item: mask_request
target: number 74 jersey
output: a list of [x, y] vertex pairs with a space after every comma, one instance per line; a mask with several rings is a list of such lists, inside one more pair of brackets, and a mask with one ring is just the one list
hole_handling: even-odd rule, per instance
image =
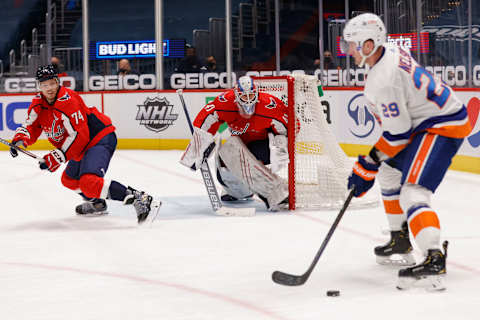
[[377, 149], [392, 157], [403, 149], [408, 143], [411, 137], [420, 131], [428, 131], [445, 137], [462, 138], [468, 136], [471, 130], [466, 108], [448, 85], [433, 76], [415, 61], [408, 50], [389, 44], [384, 46], [384, 53], [374, 66], [369, 71], [364, 91], [364, 95], [370, 104], [370, 108], [375, 114], [382, 127], [383, 133], [375, 145]]

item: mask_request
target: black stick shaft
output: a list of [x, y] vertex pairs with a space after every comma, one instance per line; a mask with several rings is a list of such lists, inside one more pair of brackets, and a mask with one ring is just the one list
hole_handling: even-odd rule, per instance
[[0, 138], [0, 143], [2, 143], [23, 153], [35, 159], [40, 160], [40, 158], [36, 155], [31, 152], [13, 144], [6, 140], [2, 138]]
[[280, 271], [275, 271], [272, 275], [272, 280], [279, 284], [293, 286], [297, 286], [302, 285], [306, 282], [320, 258], [323, 252], [332, 236], [345, 212], [349, 205], [353, 197], [354, 189], [352, 189], [349, 194], [342, 208], [336, 218], [322, 244], [311, 264], [307, 271], [303, 274], [299, 276], [295, 275], [288, 274]]
[[337, 227], [345, 212], [353, 197], [354, 190], [352, 189], [349, 194], [343, 206], [326, 236], [320, 248], [306, 273], [309, 275], [312, 272], [314, 268], [322, 254], [333, 234]]

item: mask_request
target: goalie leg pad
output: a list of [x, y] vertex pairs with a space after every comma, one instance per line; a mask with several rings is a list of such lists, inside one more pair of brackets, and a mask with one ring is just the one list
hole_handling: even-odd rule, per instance
[[252, 195], [252, 190], [245, 184], [231, 173], [226, 167], [222, 166], [222, 161], [217, 153], [215, 160], [216, 160], [216, 163], [218, 179], [221, 184], [223, 188], [225, 193], [234, 197], [238, 199], [243, 199], [248, 197]]
[[252, 191], [267, 199], [271, 211], [278, 210], [279, 205], [288, 197], [288, 186], [286, 182], [277, 175], [271, 172], [266, 166], [256, 159], [254, 155], [249, 151], [239, 137], [234, 136], [229, 138], [219, 151], [219, 155], [227, 168], [231, 174], [248, 186]]

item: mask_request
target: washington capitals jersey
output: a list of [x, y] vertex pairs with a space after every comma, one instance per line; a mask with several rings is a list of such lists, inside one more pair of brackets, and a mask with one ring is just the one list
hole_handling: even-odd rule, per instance
[[259, 92], [258, 101], [255, 106], [255, 113], [249, 118], [243, 118], [235, 101], [234, 89], [230, 89], [221, 94], [212, 102], [206, 105], [199, 113], [193, 123], [196, 127], [209, 132], [214, 135], [221, 124], [226, 122], [229, 127], [231, 135], [239, 136], [245, 144], [257, 140], [267, 139], [269, 131], [278, 134], [287, 135], [287, 129], [288, 115], [287, 108], [281, 100], [267, 93]]
[[462, 138], [467, 137], [471, 130], [466, 108], [448, 85], [435, 77], [415, 61], [408, 50], [390, 44], [384, 46], [384, 51], [381, 57], [368, 73], [364, 94], [382, 127], [383, 134], [375, 145], [377, 149], [392, 157], [404, 148], [412, 136], [421, 131], [428, 131], [445, 137]]
[[84, 152], [94, 145], [105, 136], [115, 130], [109, 117], [100, 112], [94, 107], [87, 107], [81, 97], [74, 91], [64, 87], [60, 86], [56, 99], [51, 106], [40, 93], [34, 97], [27, 113], [27, 118], [23, 126], [30, 132], [30, 138], [26, 143], [30, 145], [36, 142], [42, 131], [45, 133], [50, 143], [64, 152], [67, 160], [73, 159], [79, 161], [83, 156]]

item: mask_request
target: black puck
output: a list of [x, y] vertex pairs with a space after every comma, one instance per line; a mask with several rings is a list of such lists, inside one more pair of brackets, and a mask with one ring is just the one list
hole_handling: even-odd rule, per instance
[[326, 294], [327, 294], [327, 296], [331, 297], [335, 297], [340, 296], [340, 291], [338, 290], [328, 290]]

